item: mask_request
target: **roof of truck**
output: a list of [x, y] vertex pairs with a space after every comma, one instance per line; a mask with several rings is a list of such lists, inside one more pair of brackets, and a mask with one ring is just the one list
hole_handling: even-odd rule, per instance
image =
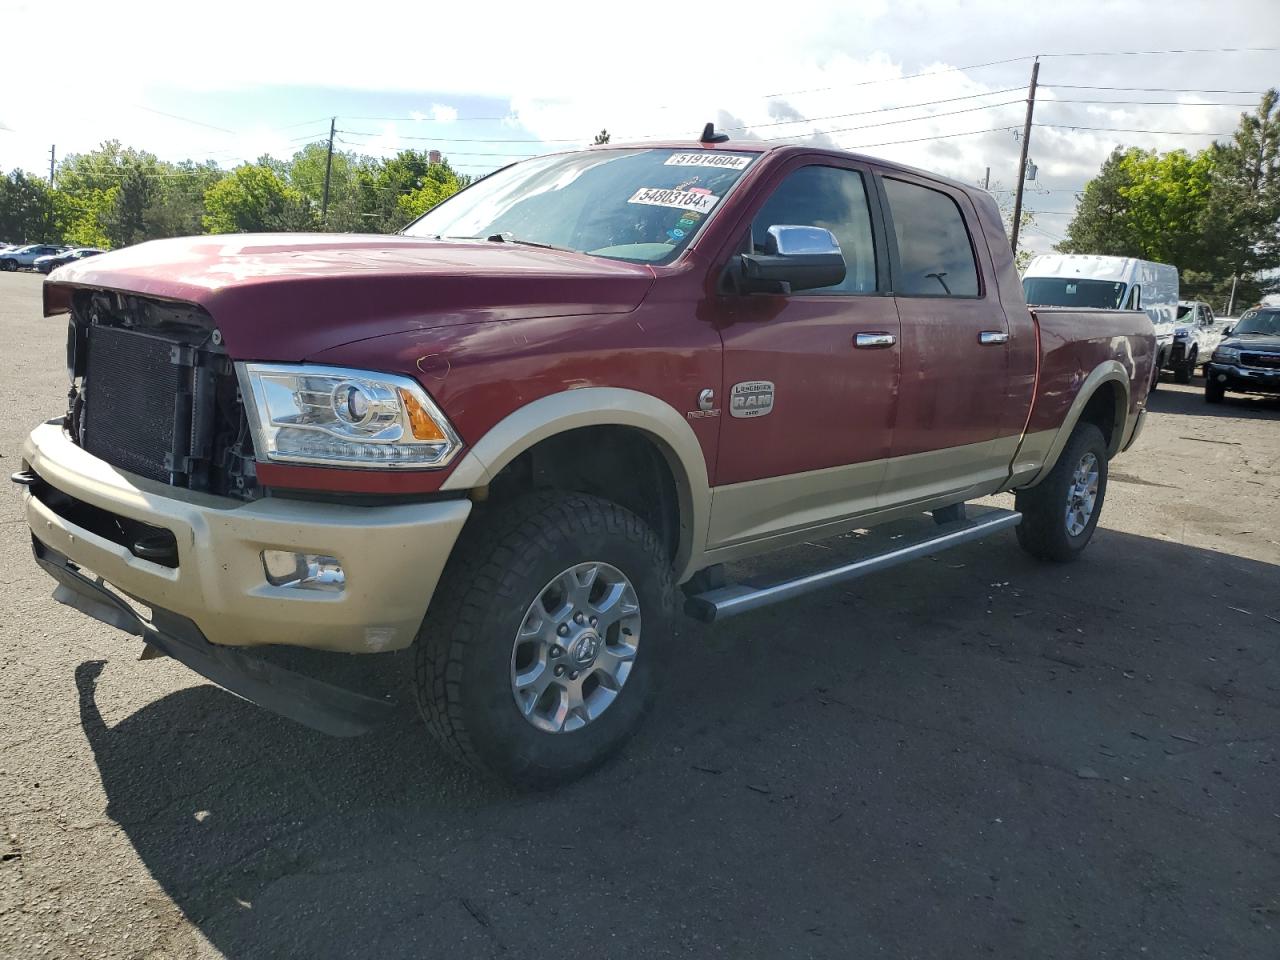
[[949, 185], [966, 192], [987, 193], [981, 188], [930, 171], [877, 157], [795, 139], [776, 141], [744, 140], [711, 143], [695, 140], [665, 140], [622, 142], [588, 146], [587, 150], [636, 149], [669, 149], [687, 151], [710, 151], [732, 153], [768, 153], [820, 154], [872, 164], [884, 169], [908, 173]]

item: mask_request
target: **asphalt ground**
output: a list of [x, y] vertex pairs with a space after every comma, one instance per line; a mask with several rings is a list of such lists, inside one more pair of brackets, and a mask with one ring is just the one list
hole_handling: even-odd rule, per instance
[[[1280, 946], [1280, 402], [1245, 398], [1209, 408], [1200, 389], [1164, 383], [1137, 448], [1115, 461], [1100, 530], [1083, 560], [1061, 568], [1024, 556], [1011, 533], [709, 628], [685, 624], [654, 713], [618, 761], [578, 784], [549, 794], [517, 795], [471, 776], [434, 749], [408, 706], [392, 724], [362, 739], [331, 740], [230, 696], [169, 660], [138, 661], [139, 643], [50, 600], [51, 582], [33, 563], [16, 487], [0, 499], [0, 957], [736, 957], [1277, 958]], [[41, 318], [39, 276], [0, 274], [0, 468], [12, 473], [25, 431], [64, 408], [64, 321]], [[812, 557], [840, 555], [839, 541], [810, 548]]]

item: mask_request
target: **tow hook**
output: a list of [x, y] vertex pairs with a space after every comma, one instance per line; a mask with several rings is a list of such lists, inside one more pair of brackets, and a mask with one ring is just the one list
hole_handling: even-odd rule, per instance
[[10, 479], [14, 484], [29, 488], [39, 482], [39, 477], [33, 470], [21, 470], [11, 474]]

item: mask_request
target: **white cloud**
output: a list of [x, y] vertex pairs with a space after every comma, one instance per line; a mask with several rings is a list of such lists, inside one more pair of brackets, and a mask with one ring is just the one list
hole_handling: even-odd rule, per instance
[[[625, 5], [491, 1], [482, 20], [450, 22], [448, 35], [423, 32], [423, 6], [387, 0], [376, 17], [349, 17], [339, 0], [314, 0], [303, 18], [290, 5], [224, 0], [216, 17], [168, 0], [122, 0], [80, 6], [57, 22], [56, 52], [60, 63], [96, 63], [105, 48], [120, 52], [79, 96], [0, 102], [0, 164], [38, 170], [51, 142], [62, 152], [87, 149], [110, 136], [166, 156], [212, 157], [222, 161], [292, 153], [309, 131], [263, 128], [227, 134], [143, 112], [150, 91], [244, 91], [275, 85], [421, 95], [429, 105], [411, 116], [465, 128], [454, 97], [487, 97], [509, 102], [516, 119], [452, 137], [539, 137], [584, 142], [604, 126], [621, 138], [695, 136], [705, 121], [739, 118], [762, 136], [826, 134], [836, 144], [977, 182], [989, 165], [993, 177], [1010, 185], [1016, 175], [1018, 144], [1009, 130], [969, 135], [992, 127], [1021, 128], [1021, 104], [940, 116], [944, 112], [1022, 98], [1029, 61], [907, 79], [903, 75], [1068, 48], [1173, 48], [1216, 43], [1224, 21], [1258, 26], [1247, 42], [1264, 45], [1280, 24], [1274, 0], [1222, 0], [1214, 4], [1171, 4], [1149, 0], [1085, 0], [1059, 5], [1010, 5], [1004, 0], [906, 2], [815, 0], [789, 10], [782, 30], [737, 0], [649, 1], [641, 16]], [[1165, 57], [1044, 58], [1037, 121], [1103, 127], [1229, 131], [1240, 108], [1196, 104], [1193, 96], [1071, 90], [1057, 84], [1260, 90], [1274, 81], [1274, 54], [1195, 54]], [[1031, 145], [1045, 187], [1060, 191], [1079, 188], [1117, 142], [1163, 149], [1204, 146], [1209, 139], [1037, 127]], [[21, 1], [3, 19], [5, 76], [42, 76], [48, 72], [50, 26], [45, 5]], [[369, 152], [394, 151], [409, 134], [388, 123], [367, 146]], [[1075, 104], [1085, 99], [1184, 99], [1179, 106]], [[217, 58], [193, 62], [189, 41], [195, 35]], [[879, 113], [865, 112], [935, 100], [952, 103]], [[1056, 192], [1054, 208], [1069, 207], [1072, 193]], [[1056, 218], [1044, 229], [1060, 234], [1066, 219]], [[800, 117], [829, 117], [829, 121], [778, 123]], [[342, 23], [340, 44], [332, 36], [332, 23]], [[1205, 95], [1209, 102], [1251, 98]], [[388, 35], [387, 22], [404, 27]]]

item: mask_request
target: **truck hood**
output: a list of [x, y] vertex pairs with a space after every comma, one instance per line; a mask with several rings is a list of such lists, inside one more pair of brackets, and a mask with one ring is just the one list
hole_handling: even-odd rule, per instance
[[655, 278], [650, 267], [566, 252], [486, 241], [444, 242], [399, 236], [327, 234], [239, 234], [154, 241], [64, 265], [51, 275], [45, 290], [45, 314], [64, 311], [74, 288], [109, 289], [146, 297], [196, 304], [210, 313], [230, 354], [237, 359], [296, 361], [354, 340], [437, 326], [539, 317], [630, 312], [638, 306]]
[[1280, 336], [1257, 334], [1233, 335], [1225, 339], [1219, 344], [1219, 348], [1229, 348], [1247, 352], [1280, 353]]

